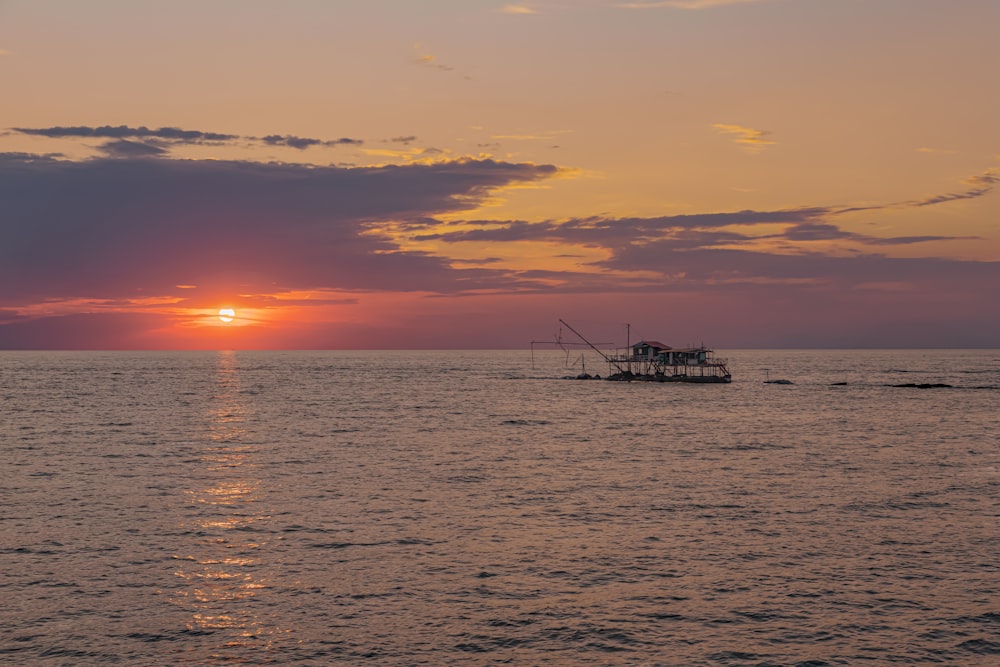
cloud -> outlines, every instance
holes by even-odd
[[[171,146],[184,145],[258,143],[271,146],[281,146],[302,150],[315,146],[335,147],[342,145],[362,145],[362,140],[344,137],[332,140],[273,134],[261,137],[189,130],[174,127],[148,128],[144,126],[134,127],[124,125],[114,126],[106,125],[97,127],[83,126],[60,126],[45,128],[10,128],[14,132],[31,136],[38,136],[56,139],[73,138],[88,139],[93,138],[123,141],[134,140],[129,144],[110,142],[102,145],[102,150],[109,155],[162,155],[168,153]]]
[[[162,320],[146,313],[75,313],[63,315],[21,319],[11,322],[5,322],[0,318],[0,349],[50,350],[55,349],[140,349],[150,347],[143,343],[147,333],[162,325]]]
[[[853,289],[865,284],[906,283],[913,289],[927,289],[932,285],[935,292],[960,286],[995,284],[1000,277],[1000,262],[983,262],[928,258],[893,258],[878,254],[843,256],[812,253],[778,254],[767,252],[727,248],[692,249],[678,246],[668,240],[622,248],[600,265],[609,269],[652,272],[671,277],[674,289],[689,289],[693,287],[718,289],[724,286],[778,284],[829,288]],[[982,287],[975,287],[974,291],[982,291]]]
[[[948,149],[942,149],[927,147],[920,147],[916,149],[916,152],[924,154],[951,155],[956,154],[956,151]]]
[[[966,178],[964,182],[970,187],[964,191],[930,196],[923,199],[872,205],[844,207],[830,211],[830,215],[840,215],[861,212],[894,209],[917,208],[963,200],[979,198],[992,193],[996,184],[1000,182],[1000,170],[992,168],[980,174]]]
[[[126,158],[145,157],[157,157],[166,154],[167,150],[155,144],[122,140],[117,140],[104,143],[100,146],[100,150],[110,157],[122,157]]]
[[[943,194],[912,202],[908,204],[917,207],[922,207],[954,201],[981,197],[993,191],[995,185],[1000,182],[1000,170],[990,169],[983,173],[966,179],[966,183],[971,187],[963,192]]]
[[[4,324],[20,320],[25,318],[17,311],[13,310],[0,309],[0,324]]]
[[[539,13],[535,10],[525,5],[505,5],[500,11],[503,13],[515,15],[530,15]]]
[[[275,146],[285,146],[301,150],[314,146],[362,145],[363,141],[358,139],[344,138],[333,140],[323,140],[312,138],[306,138],[289,135],[269,135],[259,139],[265,144]]]
[[[970,237],[928,236],[876,237],[850,232],[823,220],[827,216],[835,215],[840,212],[824,207],[776,211],[747,211],[639,218],[608,218],[598,217],[533,223],[525,221],[483,221],[452,223],[461,228],[453,231],[423,232],[419,225],[441,227],[432,221],[417,223],[410,228],[413,240],[452,243],[472,242],[507,243],[528,241],[584,245],[614,251],[618,249],[642,247],[658,243],[670,243],[670,248],[688,250],[745,245],[764,240],[781,240],[790,242],[801,251],[809,244],[822,242],[847,241],[863,246],[890,246],[965,239]],[[782,227],[777,231],[768,231],[755,235],[724,229],[728,227],[767,227]]]
[[[373,295],[390,295],[394,322],[402,317],[395,306],[408,303],[416,322],[427,318],[427,301],[438,302],[442,316],[466,311],[462,303],[480,303],[482,330],[511,329],[530,302],[554,310],[576,299],[583,309],[645,309],[654,297],[659,304],[690,303],[700,327],[718,311],[720,331],[732,331],[728,316],[751,302],[762,313],[768,303],[779,303],[784,323],[796,326],[802,311],[835,322],[859,322],[858,312],[866,312],[865,326],[912,301],[910,313],[946,313],[954,328],[996,331],[996,316],[982,313],[1000,279],[1000,263],[926,257],[889,258],[880,252],[889,247],[952,240],[961,237],[904,235],[877,237],[856,233],[840,222],[846,214],[949,203],[989,194],[1000,180],[996,169],[974,176],[957,192],[904,202],[862,206],[809,206],[771,210],[718,211],[647,217],[586,216],[546,221],[476,219],[468,215],[504,188],[521,187],[554,178],[564,171],[556,166],[481,159],[452,159],[373,168],[172,158],[150,149],[173,145],[167,135],[137,136],[118,126],[96,137],[107,157],[74,162],[55,155],[0,153],[0,347],[170,346],[169,338],[150,339],[152,330],[165,331],[163,303],[177,310],[203,305],[215,295],[237,296],[261,308],[332,304],[362,311]],[[552,263],[510,262],[527,244],[545,250]],[[373,331],[360,326],[355,341],[398,340],[385,330],[377,340]],[[454,243],[477,243],[485,251],[477,255],[448,250]],[[512,299],[504,310],[482,301],[486,294]],[[275,145],[287,145],[296,135],[274,134]],[[402,135],[385,141],[404,144],[416,138]],[[321,331],[305,341],[327,345]],[[415,304],[414,295],[441,297]],[[133,307],[128,317],[112,311]],[[835,338],[808,339],[827,344]]]
[[[714,124],[711,126],[721,133],[735,136],[734,141],[747,147],[752,150],[758,150],[770,145],[774,145],[778,142],[765,138],[772,133],[764,130],[757,130],[733,124]]]
[[[186,143],[219,142],[225,142],[239,139],[237,135],[187,130],[171,127],[152,129],[142,126],[133,128],[125,125],[115,126],[106,125],[97,127],[80,126],[40,128],[11,128],[16,132],[27,135],[42,136],[51,138],[84,137],[121,139],[134,138],[153,138]]]
[[[0,157],[0,297],[11,304],[40,299],[107,298],[178,293],[178,287],[221,285],[255,291],[307,289],[418,291],[454,294],[479,290],[533,291],[554,289],[553,276],[561,276],[567,290],[619,288],[633,281],[596,270],[543,274],[506,269],[500,261],[460,263],[415,249],[427,241],[501,244],[532,241],[602,249],[610,258],[595,269],[629,270],[626,264],[644,248],[660,247],[687,256],[772,239],[795,243],[841,240],[871,245],[909,243],[945,237],[874,239],[844,231],[826,220],[837,211],[824,207],[766,211],[751,210],[637,218],[588,217],[544,222],[474,220],[442,225],[439,218],[479,206],[495,189],[548,179],[558,174],[557,167],[469,159],[388,167],[352,168],[222,161],[143,159],[147,146],[118,140],[103,147],[117,158],[77,162],[12,155]],[[385,230],[389,224],[406,244],[406,251]]]
[[[455,69],[450,66],[438,63],[434,55],[428,54],[424,54],[415,58],[413,62],[419,65],[445,71],[452,71]]]
[[[908,245],[927,242],[948,241],[973,238],[972,237],[938,236],[928,235],[920,236],[886,237],[874,237],[846,231],[832,224],[811,222],[798,224],[785,229],[780,237],[793,241],[822,241],[845,240],[855,241],[867,245],[885,246],[898,245]]]
[[[447,259],[400,249],[392,240],[371,232],[373,223],[427,218],[474,208],[499,188],[553,177],[559,171],[552,165],[517,164],[485,160],[459,160],[417,165],[351,168],[227,161],[119,158],[74,162],[48,159],[30,160],[0,155],[0,301],[9,307],[39,299],[102,298],[175,293],[177,284],[226,287],[248,286],[262,293],[272,289],[421,290],[448,293],[516,285],[499,270],[453,270]]]
[[[59,159],[65,157],[63,153],[49,153],[41,154],[22,152],[0,152],[0,161],[7,160],[23,162],[27,163],[43,161],[51,162]]]
[[[458,75],[467,80],[472,80],[471,76],[457,72],[455,67],[439,62],[436,56],[425,51],[421,44],[416,44],[414,48],[418,51],[418,55],[411,59],[411,62],[416,65],[427,68],[434,69],[446,72],[454,72]]]
[[[480,241],[545,241],[597,245],[610,248],[661,238],[687,230],[709,230],[732,226],[795,224],[812,220],[828,212],[826,208],[807,208],[794,210],[768,211],[746,211],[665,216],[646,218],[618,218],[594,217],[536,223],[517,221],[494,223],[483,221],[463,224],[464,229],[448,232],[427,233],[416,238],[449,242]]]
[[[323,144],[321,140],[310,138],[305,138],[288,135],[269,135],[261,138],[264,143],[270,145],[277,145],[286,146],[298,149],[304,149],[313,146]]]

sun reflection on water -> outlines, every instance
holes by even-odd
[[[186,584],[174,601],[191,612],[188,630],[207,634],[215,639],[209,662],[239,661],[245,650],[270,649],[278,637],[291,632],[271,625],[262,614],[259,598],[270,589],[274,571],[266,558],[267,532],[257,527],[271,519],[264,509],[264,486],[258,475],[260,449],[248,424],[252,419],[252,405],[242,388],[237,356],[235,352],[220,352],[217,365],[216,390],[208,404],[206,414],[206,443],[199,455],[202,466],[198,482],[189,492],[189,520],[185,528],[195,538],[188,546],[189,551],[174,556],[181,564],[174,573]],[[226,648],[226,655],[215,652]]]

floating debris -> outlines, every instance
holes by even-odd
[[[784,379],[780,379],[770,380],[769,375],[769,369],[765,369],[765,384],[791,385],[795,383],[790,380]]]

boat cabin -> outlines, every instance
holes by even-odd
[[[633,358],[659,362],[659,364],[670,366],[681,366],[705,364],[707,362],[709,350],[702,348],[691,348],[677,349],[656,341],[640,341],[632,346]]]

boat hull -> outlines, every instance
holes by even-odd
[[[726,375],[724,376],[671,376],[657,381],[670,382],[699,383],[731,383],[731,376]]]
[[[711,384],[724,383],[731,383],[731,376],[727,374],[717,375],[663,375],[657,374],[651,375],[627,373],[615,373],[605,379],[612,381],[625,381],[687,383],[707,383]]]

